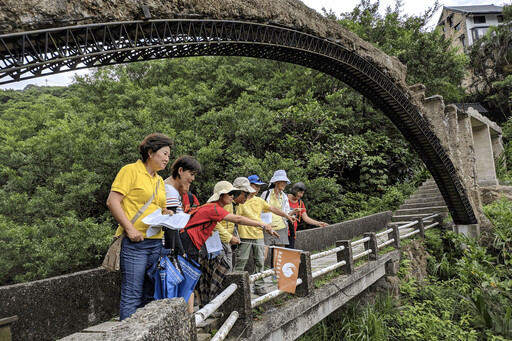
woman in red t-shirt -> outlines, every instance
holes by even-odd
[[[212,234],[214,228],[222,219],[233,223],[259,227],[263,228],[266,232],[274,235],[278,234],[272,228],[270,224],[263,224],[260,222],[228,212],[223,207],[232,203],[234,196],[240,195],[240,190],[238,190],[230,183],[226,181],[221,181],[216,184],[214,188],[214,194],[209,198],[208,203],[192,210],[190,219],[184,228],[180,231],[180,235],[183,246],[188,257],[198,262],[199,255],[199,251],[206,241]],[[193,307],[194,295],[191,295],[188,302],[188,311],[193,313]]]
[[[297,220],[293,224],[293,228],[289,227],[289,245],[286,246],[289,248],[294,248],[295,246],[296,234],[298,223],[302,220],[308,224],[313,225],[320,227],[323,227],[328,225],[327,223],[314,220],[307,215],[306,210],[304,203],[301,198],[302,198],[306,190],[306,186],[302,183],[298,182],[291,187],[290,192],[288,196],[289,205],[291,209],[295,210]]]
[[[191,212],[191,217],[184,229],[180,231],[180,234],[185,251],[189,257],[197,261],[198,259],[199,251],[206,241],[212,234],[212,232],[218,222],[224,220],[238,224],[260,227],[264,229],[267,233],[276,234],[270,224],[265,224],[245,217],[230,213],[222,207],[232,203],[234,196],[238,196],[240,192],[230,183],[226,181],[221,181],[214,186],[214,193],[209,199],[207,204],[203,205]]]

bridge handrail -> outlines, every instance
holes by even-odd
[[[369,254],[373,252],[373,250],[372,249],[368,249],[358,254],[353,256],[353,259],[354,261]]]
[[[237,320],[239,316],[238,312],[236,311],[232,311],[228,318],[211,339],[211,341],[220,341],[224,340],[227,336],[229,332]]]
[[[395,242],[395,239],[393,238],[388,240],[387,241],[380,244],[378,244],[378,249],[382,248],[386,246]]]
[[[431,224],[424,227],[425,231],[426,230],[435,226],[439,225],[439,222],[435,222]]]
[[[325,274],[329,272],[333,271],[338,268],[342,266],[346,265],[347,262],[344,260],[339,262],[338,262],[323,269],[318,270],[312,273],[312,277],[315,278]]]
[[[418,224],[418,221],[414,221],[403,225],[400,225],[398,228],[399,230],[414,226],[414,225]]]
[[[214,312],[237,290],[238,286],[234,283],[229,286],[217,296],[202,308],[195,313],[195,319],[196,325],[198,325],[205,320]]]
[[[388,234],[392,232],[394,230],[391,228],[389,229],[388,229],[384,231],[377,234],[376,235],[377,238],[381,237]]]
[[[439,216],[439,213],[434,213],[436,214],[431,214],[433,215],[429,216],[422,218],[422,219],[424,222],[431,219],[435,218]]]
[[[256,280],[265,278],[275,274],[275,272],[273,269],[269,269],[262,272],[256,273],[252,275],[249,276],[249,283],[254,283]]]
[[[368,237],[364,237],[366,238],[363,238],[359,240],[352,242],[351,245],[353,247],[357,245],[361,244],[370,240],[370,238]]]
[[[420,233],[420,230],[414,230],[400,237],[400,239],[404,239],[414,235]]]
[[[346,248],[344,246],[340,246],[329,250],[315,254],[311,255],[311,260],[313,260],[321,258],[332,254],[343,250]]]
[[[270,300],[283,294],[287,292],[277,289],[268,293],[253,300],[251,300],[251,308],[255,308]],[[302,282],[302,278],[298,278],[296,284],[298,286],[303,283]]]

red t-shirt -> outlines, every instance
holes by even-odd
[[[186,194],[182,196],[182,203],[183,211],[184,213],[188,213],[192,207],[196,207],[200,205],[200,204],[196,196],[190,193],[186,193]],[[190,202],[190,196],[192,197],[193,201],[193,203]]]
[[[293,221],[294,231],[296,232],[298,224],[298,223],[301,219],[301,215],[306,212],[306,209],[303,201],[301,200],[299,200],[296,202],[295,203],[289,200],[289,205],[292,210],[296,208],[302,208],[302,209],[296,217],[297,219],[294,223]]]
[[[225,218],[229,213],[218,204],[218,202],[206,204],[200,207],[193,213],[184,229],[187,232],[196,248],[200,250],[217,224],[219,222]]]

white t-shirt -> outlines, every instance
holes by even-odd
[[[178,192],[173,186],[169,184],[165,184],[166,202],[166,207],[177,207],[176,212],[177,213],[183,212],[182,202],[181,201],[181,197]]]

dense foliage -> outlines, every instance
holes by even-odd
[[[437,94],[443,95],[446,103],[459,101],[464,94],[461,84],[465,74],[465,67],[468,62],[466,55],[457,53],[456,49],[452,48],[450,40],[445,40],[441,32],[437,30],[427,31],[426,27],[428,22],[440,6],[438,2],[419,16],[402,14],[403,1],[397,0],[394,8],[388,7],[383,16],[379,11],[380,1],[361,0],[352,12],[343,14],[336,20],[365,40],[370,42],[389,55],[396,56],[407,68],[407,82],[411,84],[420,83],[427,87],[426,96]],[[337,18],[331,14],[326,14],[335,20]]]
[[[404,253],[399,274],[400,280],[400,301],[388,295],[378,295],[373,302],[355,302],[341,309],[306,333],[301,339],[310,341],[323,340],[446,340],[512,340],[512,295],[510,291],[512,283],[512,201],[502,198],[483,209],[495,228],[490,235],[484,236],[480,241],[447,231],[427,230],[425,245],[431,255],[429,262],[430,280],[421,282],[409,275],[410,262]],[[484,239],[490,239],[494,242],[485,248]]]
[[[503,24],[496,26],[491,26],[486,32],[485,36],[477,40],[472,46],[470,50],[470,67],[472,71],[471,88],[472,92],[475,92],[476,100],[485,102],[491,109],[491,118],[496,121],[502,123],[512,116],[512,5],[505,5],[503,8]]]
[[[413,180],[414,169],[419,169],[421,164],[405,140],[385,116],[367,104],[362,97],[326,75],[293,65],[246,58],[195,58],[141,63],[99,69],[67,88],[31,87],[22,91],[2,91],[0,101],[0,132],[2,140],[0,174],[0,242],[4,251],[0,260],[0,283],[4,284],[34,279],[98,265],[108,245],[115,224],[104,204],[117,171],[124,165],[138,159],[137,144],[147,133],[162,132],[174,138],[173,158],[187,153],[196,156],[205,168],[191,188],[203,203],[210,196],[214,183],[256,173],[268,181],[276,169],[286,169],[291,180],[305,182],[308,187],[306,201],[312,217],[331,222],[339,221],[397,207],[414,187]],[[167,168],[160,174],[165,178],[170,174]]]
[[[310,216],[323,221],[336,222],[397,207],[414,188],[422,164],[398,131],[383,114],[369,105],[365,99],[333,78],[309,69],[282,63],[247,58],[205,57],[138,63],[99,69],[66,88],[28,87],[23,91],[0,91],[0,242],[4,251],[0,258],[0,285],[30,280],[96,266],[107,248],[115,223],[104,205],[114,176],[121,167],[136,160],[138,142],[150,132],[163,132],[175,139],[174,158],[187,153],[196,156],[204,168],[192,189],[204,203],[216,182],[256,173],[268,181],[275,169],[285,169],[293,182],[302,181],[309,187],[305,199]],[[464,62],[452,53],[436,35],[423,32],[426,19],[400,16],[399,7],[382,17],[364,0],[361,14],[343,18],[342,23],[408,65],[408,82],[425,82],[431,91],[439,92],[449,98],[456,97]],[[165,179],[169,172],[167,168],[160,173]],[[431,56],[424,52],[432,49],[436,52]],[[372,34],[376,28],[381,34]]]

